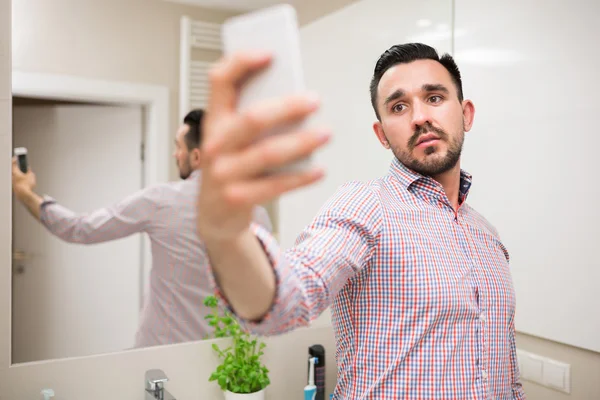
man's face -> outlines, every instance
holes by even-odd
[[[434,60],[419,60],[409,63],[399,64],[387,70],[379,82],[377,102],[381,120],[374,124],[374,130],[382,144],[387,148],[391,148],[397,159],[409,168],[423,175],[434,176],[441,174],[457,166],[461,154],[465,131],[471,128],[474,111],[471,101],[460,102],[456,88],[449,73],[444,66]]]
[[[185,141],[185,136],[189,130],[189,126],[186,124],[182,124],[178,130],[176,134],[175,141],[175,150],[173,154],[174,158],[175,158],[179,173],[181,179],[187,179],[191,174],[193,170],[191,164],[191,155],[189,150]]]

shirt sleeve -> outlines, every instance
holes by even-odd
[[[259,321],[250,321],[238,318],[243,329],[258,335],[273,335],[285,333],[299,327],[307,326],[319,316],[330,305],[337,294],[356,273],[369,264],[377,245],[381,223],[379,203],[371,188],[359,183],[351,183],[343,186],[325,205],[319,214],[299,236],[294,247],[286,251],[282,250],[271,234],[263,227],[255,223],[251,227],[263,247],[272,265],[276,278],[277,286],[275,300],[267,314]],[[210,274],[218,298],[230,311],[234,312],[216,285],[214,277]]]
[[[254,222],[259,225],[263,226],[266,230],[272,233],[273,231],[273,227],[268,212],[265,208],[261,206],[257,206],[254,210]]]
[[[108,207],[98,209],[88,213],[79,214],[59,204],[51,197],[45,196],[41,207],[40,220],[49,232],[63,240],[71,243],[92,244],[104,242],[122,238],[135,233],[144,232],[148,227],[150,222],[157,211],[161,192],[160,186],[153,186],[141,190]]]

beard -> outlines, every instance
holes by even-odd
[[[392,150],[397,159],[408,168],[424,176],[435,176],[447,172],[456,166],[461,156],[464,139],[464,130],[461,129],[457,134],[451,137],[448,133],[440,128],[433,127],[429,122],[416,129],[407,144],[406,148],[402,148],[393,145]],[[422,135],[427,133],[434,133],[441,139],[439,140],[448,144],[446,155],[442,155],[435,144],[424,148],[425,158],[421,161],[413,155],[419,139]]]
[[[188,179],[192,172],[191,166],[189,160],[182,162],[182,165],[177,164],[178,170],[179,170],[179,174],[181,179],[184,180]]]

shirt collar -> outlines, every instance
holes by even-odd
[[[421,182],[435,185],[436,187],[440,184],[436,182],[431,178],[418,173],[407,167],[395,157],[394,157],[389,170],[389,174],[394,177],[408,190],[417,182]],[[472,184],[472,175],[466,171],[461,169],[460,176],[460,188],[461,202],[465,200],[468,194]]]
[[[200,176],[201,172],[199,169],[197,169],[193,171],[192,172],[186,179],[187,180],[197,179]]]

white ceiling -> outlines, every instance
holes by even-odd
[[[197,6],[214,9],[219,9],[231,11],[248,11],[257,9],[282,3],[286,3],[295,6],[302,2],[302,0],[290,0],[286,1],[276,0],[164,0],[167,1],[195,5]]]

